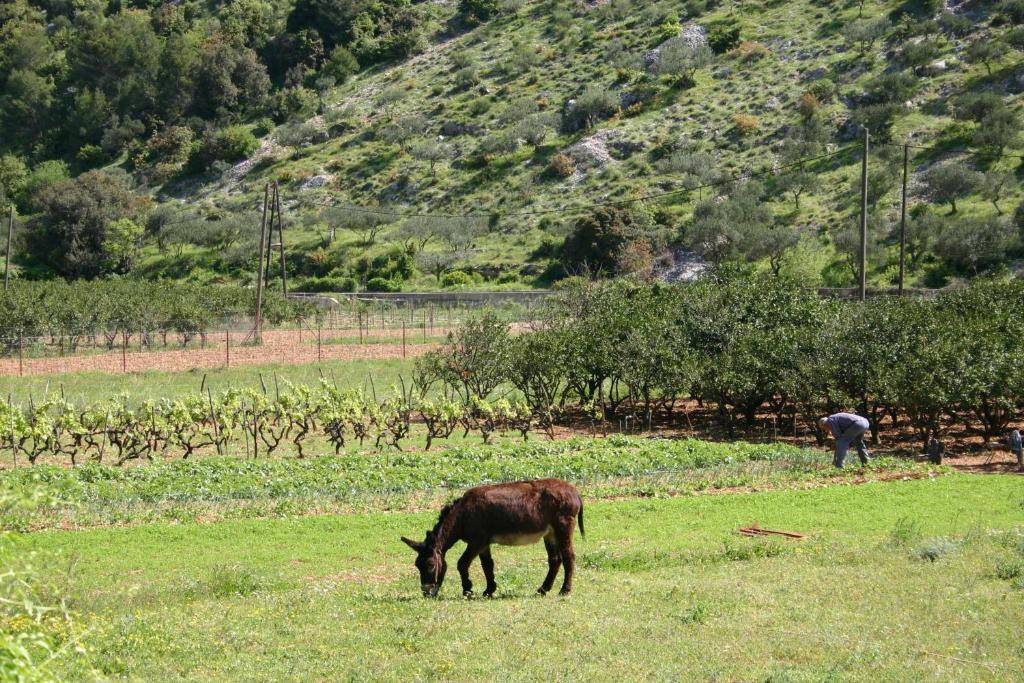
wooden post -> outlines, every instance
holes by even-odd
[[[270,270],[272,261],[273,243],[274,224],[275,220],[276,212],[273,195],[270,196],[269,203],[269,210],[268,227],[265,248],[264,286],[269,283],[270,275]]]
[[[214,409],[212,398],[212,392],[208,386],[207,391],[210,415],[214,431],[215,443],[218,455],[222,455],[222,449],[219,437],[219,426]]]
[[[122,356],[122,368],[123,372],[127,373],[127,353],[128,337],[127,332],[123,333]]]
[[[406,325],[404,321],[402,323],[402,358],[404,359],[406,356]]]
[[[904,144],[902,188],[901,208],[900,231],[899,272],[898,289],[898,293],[901,297],[904,293],[905,267],[906,239],[906,221],[907,199],[908,169],[909,145]]]
[[[226,358],[226,367],[230,368],[230,329],[226,327],[226,344],[225,348]]]
[[[256,290],[254,331],[254,340],[256,344],[262,344],[262,295],[264,283],[264,262],[267,237],[267,213],[269,201],[269,182],[265,187],[260,233],[260,238],[258,258],[258,268]]]
[[[17,447],[15,437],[15,424],[13,412],[11,392],[8,392],[8,411],[11,421],[11,443],[13,466],[17,468]]]
[[[863,134],[861,189],[860,246],[859,300],[866,301],[867,261],[868,223],[867,211],[868,207],[867,190],[868,176],[869,141],[870,137],[868,129],[864,127]]]
[[[362,312],[357,312],[358,320],[357,324],[359,337],[360,346],[363,342],[363,335],[362,316]]]
[[[317,361],[320,362],[322,358],[321,347],[321,326],[318,320],[317,335]]]
[[[286,298],[288,294],[286,268],[285,248],[283,232],[283,224],[279,193],[279,185],[275,180],[275,191],[274,198],[277,215],[279,244],[280,263],[282,283],[282,292]]]
[[[6,253],[4,284],[4,291],[7,292],[9,286],[10,264],[12,247],[14,218],[14,213],[15,209],[12,203],[10,207],[8,230],[8,235]]]
[[[24,376],[24,336],[19,334],[19,376]]]

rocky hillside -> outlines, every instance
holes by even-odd
[[[235,127],[257,137],[243,159],[211,158],[213,145],[193,130],[186,152],[169,140],[192,122],[146,130],[106,168],[124,168],[153,202],[130,217],[145,231],[129,270],[148,277],[249,280],[255,267],[255,234],[265,183],[280,184],[294,284],[309,289],[537,286],[588,268],[643,275],[680,271],[679,260],[747,261],[823,284],[844,285],[853,281],[860,172],[859,128],[866,125],[872,136],[870,203],[872,281],[887,285],[894,277],[903,143],[912,144],[908,251],[912,283],[937,285],[1015,263],[1022,248],[1020,94],[1024,89],[1024,2],[941,4],[933,2],[670,2],[618,0],[590,3],[465,0],[411,6],[429,19],[406,57],[379,60],[341,81],[325,77],[331,61],[325,56],[299,87],[278,86],[276,98],[306,101],[261,115],[258,107]],[[22,263],[45,273],[29,238]],[[56,220],[44,201],[36,201],[39,225]]]

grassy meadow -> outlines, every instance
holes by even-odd
[[[87,625],[85,652],[52,661],[53,673],[72,680],[106,677],[134,680],[663,680],[1019,680],[1024,673],[1024,649],[1014,634],[1024,619],[1024,542],[1021,532],[1024,485],[1019,477],[951,474],[927,479],[723,495],[585,500],[587,537],[576,542],[579,571],[571,598],[534,597],[546,566],[539,546],[495,550],[499,590],[495,599],[462,600],[453,572],[437,600],[421,599],[411,555],[397,537],[419,534],[434,521],[437,511],[311,516],[40,532],[20,537],[18,548],[31,559],[49,590],[62,596]],[[808,534],[803,541],[745,538],[733,531],[751,523]]]

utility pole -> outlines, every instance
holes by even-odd
[[[860,265],[859,298],[862,302],[866,300],[867,265],[867,244],[868,224],[867,209],[868,205],[867,194],[869,143],[869,132],[866,126],[863,130],[863,140],[861,186],[861,214],[860,237]]]
[[[267,213],[269,201],[269,182],[265,186],[264,200],[261,223],[260,238],[258,258],[258,270],[255,307],[254,338],[257,344],[262,344],[262,294],[264,283],[264,258],[267,239]]]
[[[277,215],[278,227],[279,245],[280,261],[282,284],[282,292],[286,298],[288,294],[286,268],[285,249],[283,231],[283,224],[279,193],[279,186],[275,180],[275,203]]]
[[[904,144],[901,209],[900,234],[899,273],[898,294],[903,297],[904,291],[905,267],[906,237],[907,188],[908,180],[908,168],[909,144]]]
[[[273,195],[269,200],[269,214],[267,235],[265,241],[266,249],[265,254],[264,277],[264,283],[265,287],[269,283],[270,275],[270,271],[272,260],[274,223],[276,214],[275,207],[275,200]],[[276,191],[276,183],[275,185],[275,193]]]
[[[4,281],[4,288],[5,294],[8,290],[9,285],[10,265],[13,235],[14,217],[14,213],[15,209],[13,204],[11,204],[10,208],[6,254]]]

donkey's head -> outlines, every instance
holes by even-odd
[[[401,540],[414,550],[417,554],[415,565],[419,572],[421,585],[424,597],[436,597],[443,582],[447,567],[443,552],[436,545],[434,531],[428,531],[424,542],[417,542],[403,536]]]

